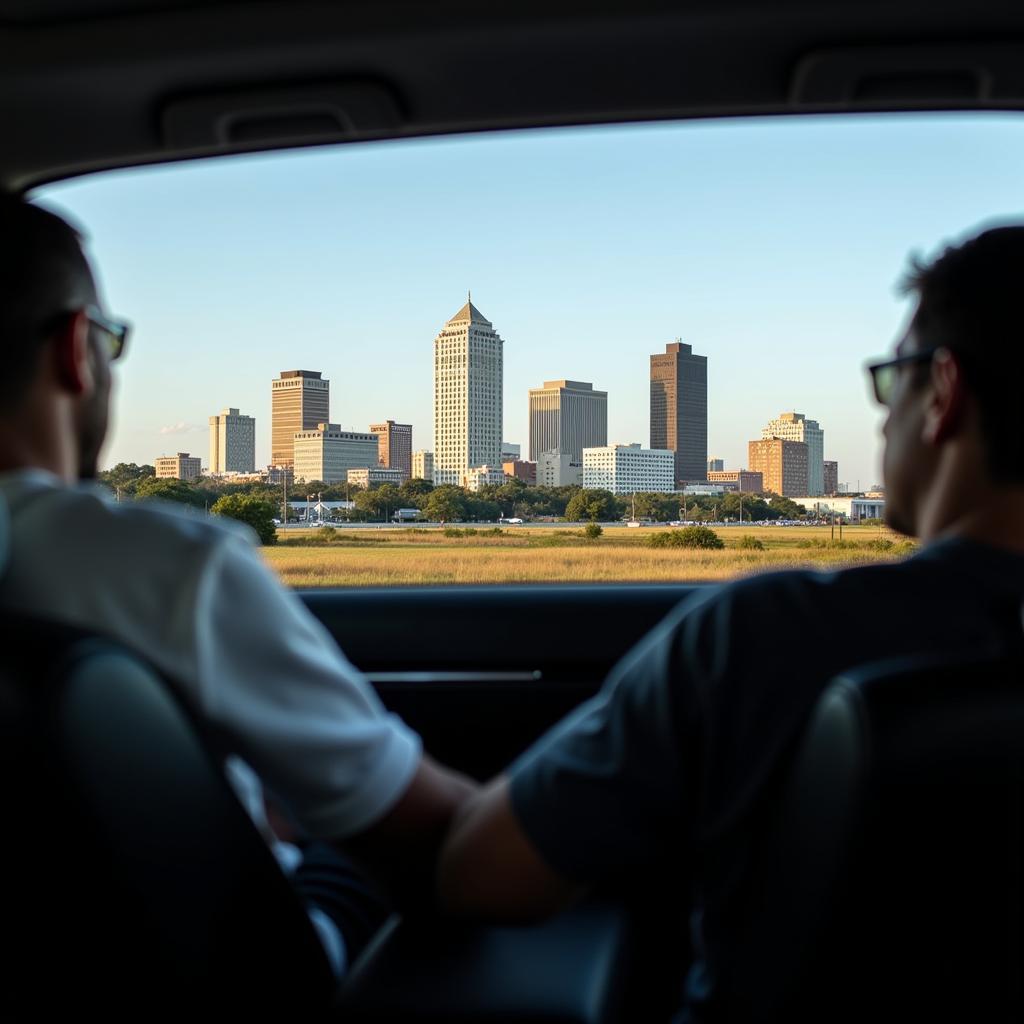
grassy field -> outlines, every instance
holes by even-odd
[[[726,545],[725,550],[653,549],[645,541],[660,528],[606,528],[598,539],[586,540],[579,529],[530,527],[470,527],[447,536],[439,529],[393,528],[338,528],[328,540],[317,530],[280,532],[278,545],[261,549],[267,562],[289,587],[311,587],[553,582],[672,582],[713,581],[787,567],[831,568],[906,557],[914,547],[881,526],[845,527],[842,542],[832,541],[830,527],[752,527],[716,529]],[[746,550],[739,547],[744,534],[758,538],[765,550]]]

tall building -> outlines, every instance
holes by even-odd
[[[715,472],[724,472],[724,459],[713,457],[708,459],[707,466],[708,473]]]
[[[294,438],[297,432],[315,430],[318,424],[329,422],[329,381],[321,379],[321,373],[316,371],[294,370],[281,372],[280,377],[272,381],[271,440],[271,465],[293,466]]]
[[[762,432],[762,439],[778,438],[806,443],[808,447],[808,488],[806,495],[824,495],[823,431],[817,421],[807,419],[803,414],[794,412],[782,412],[778,418],[771,420]]]
[[[838,463],[835,461],[823,461],[823,494],[829,496],[837,494],[839,489],[838,476]]]
[[[690,345],[678,341],[666,345],[666,353],[650,355],[650,415],[651,449],[670,450],[675,454],[675,481],[678,485],[688,481],[705,481],[707,472],[707,357],[694,354]]]
[[[327,483],[347,482],[348,469],[378,466],[378,435],[342,430],[338,424],[319,423],[314,430],[295,432],[293,440],[295,482],[320,481]]]
[[[369,431],[379,437],[378,454],[379,464],[383,467],[400,470],[403,474],[403,479],[408,480],[412,474],[412,426],[408,424],[399,424],[392,420],[388,420],[383,423],[370,425]]]
[[[433,456],[433,452],[425,450],[418,450],[412,454],[412,478],[433,481],[434,460]]]
[[[674,472],[675,460],[674,453],[669,450],[642,449],[638,443],[626,445],[619,444],[583,449],[582,484],[584,488],[599,488],[608,490],[615,494],[628,494],[640,492],[671,492],[675,490]]]
[[[187,481],[197,479],[201,474],[201,458],[193,457],[188,453],[178,453],[173,456],[163,456],[155,459],[154,464],[156,478],[175,478]]]
[[[544,382],[542,387],[529,389],[529,459],[535,461],[542,452],[558,452],[570,455],[573,463],[582,463],[582,450],[587,447],[601,447],[607,445],[607,392],[594,390],[592,383],[562,379]]]
[[[436,337],[434,343],[434,476],[435,483],[459,485],[465,471],[475,467],[500,465],[503,416],[503,341],[491,324],[468,300],[465,305],[448,321]]]
[[[255,473],[255,418],[241,414],[237,408],[226,408],[218,415],[209,417],[210,442],[209,472],[213,474],[236,473]]]
[[[503,441],[501,448],[501,461],[504,462],[517,460],[521,460],[521,445],[507,441]]]
[[[748,463],[750,471],[761,474],[765,491],[788,497],[805,495],[808,475],[808,445],[804,442],[774,438],[748,441]]]

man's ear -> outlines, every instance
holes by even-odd
[[[69,316],[55,332],[51,342],[56,380],[61,388],[70,394],[77,396],[91,392],[95,383],[89,337],[89,320],[84,310],[79,310]]]
[[[922,439],[927,443],[933,445],[941,444],[956,434],[962,425],[967,396],[962,366],[953,353],[945,349],[939,349],[933,357],[930,369],[930,388],[922,428]]]

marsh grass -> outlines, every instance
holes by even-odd
[[[277,546],[260,549],[268,563],[288,586],[303,587],[559,582],[675,582],[720,581],[746,574],[796,567],[827,569],[904,558],[914,547],[880,527],[846,527],[842,544],[832,541],[829,527],[720,528],[716,531],[725,543],[725,550],[655,549],[646,540],[656,529],[607,528],[599,538],[586,538],[582,530],[533,528],[499,530],[489,527],[449,528],[459,533],[447,536],[437,529],[338,529],[334,537],[320,543],[315,536],[283,534]],[[764,550],[744,548],[742,538],[753,528]]]

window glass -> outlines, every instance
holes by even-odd
[[[133,321],[134,335],[119,378],[103,476],[119,500],[161,494],[196,510],[248,517],[263,531],[269,563],[292,585],[714,579],[793,563],[826,565],[906,555],[913,547],[881,526],[880,411],[869,399],[863,363],[891,348],[908,308],[897,286],[911,253],[929,255],[987,223],[1020,220],[1024,143],[1019,115],[971,115],[772,118],[521,132],[306,150],[101,174],[40,189],[34,198],[72,218],[82,229],[99,272],[106,308]]]

